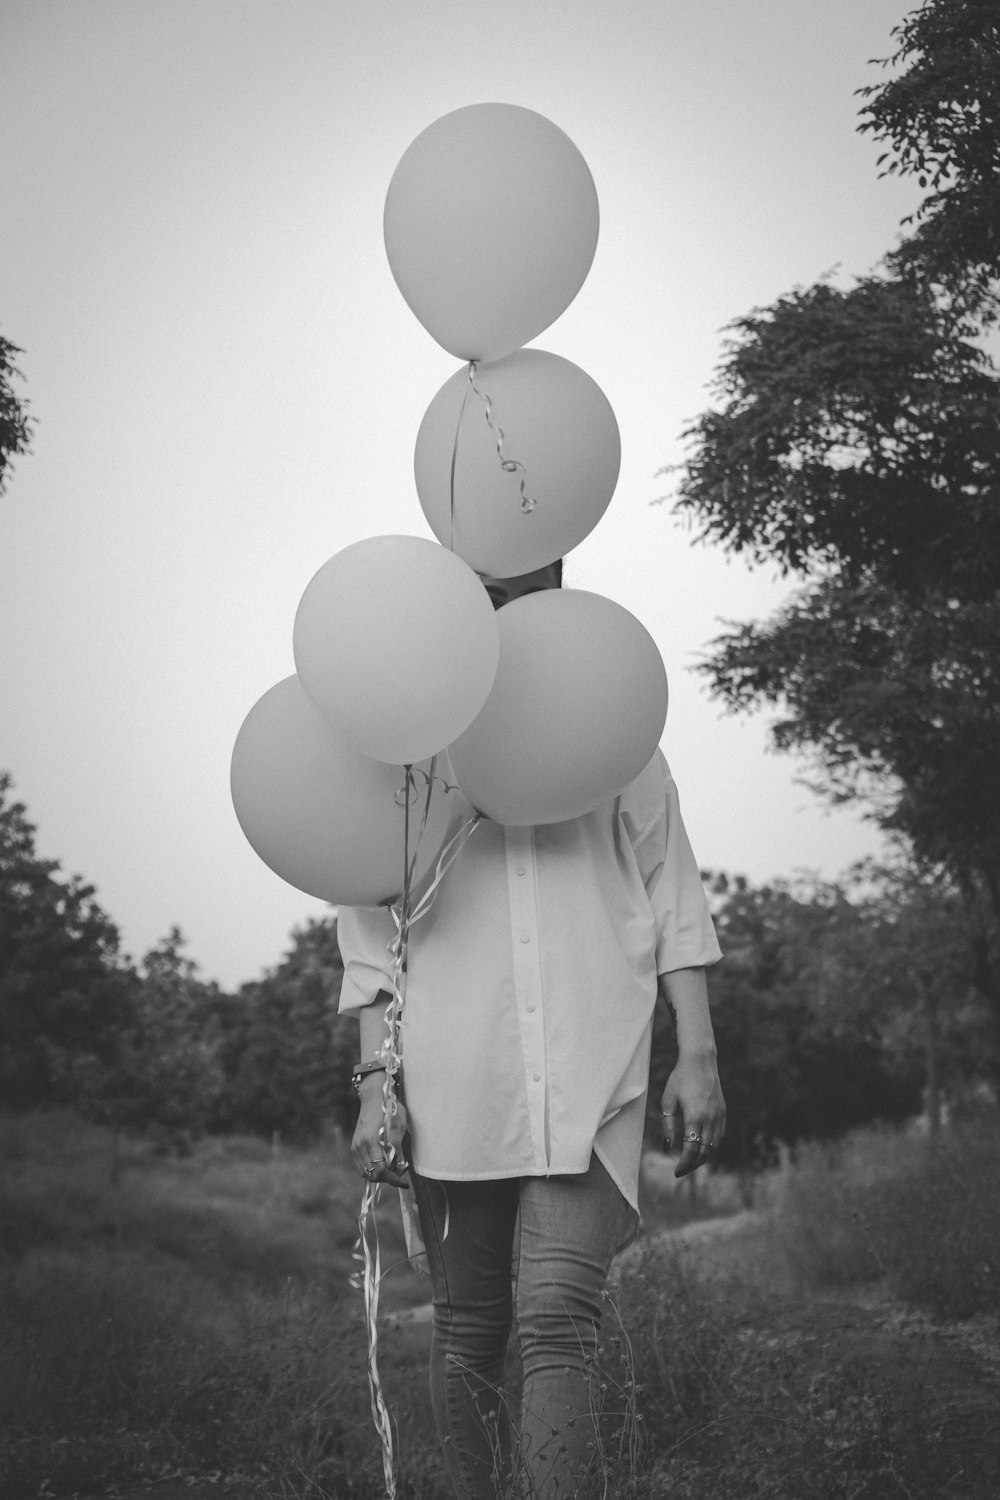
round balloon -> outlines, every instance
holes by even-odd
[[[367,539],[344,548],[320,568],[305,590],[296,615],[293,634],[294,659],[303,687],[335,731],[362,753],[394,764],[416,763],[441,750],[473,720],[487,698],[496,670],[499,651],[498,629],[491,601],[473,570],[458,557],[430,539],[392,535]]]
[[[406,780],[404,768],[364,757],[335,735],[309,699],[295,675],[274,685],[250,710],[237,736],[231,760],[231,793],[237,817],[248,842],[272,871],[299,890],[335,904],[378,905],[397,899],[403,888]],[[429,761],[415,768],[410,797],[410,839],[415,842],[420,832],[416,878],[427,872],[445,841],[454,796],[447,791],[450,769],[445,755],[435,764],[433,780]]]
[[[544,350],[524,349],[470,372],[460,369],[439,390],[425,413],[416,441],[414,468],[419,501],[435,535],[478,571],[498,577],[520,576],[562,557],[586,537],[603,515],[617,485],[621,454],[619,429],[610,403],[590,376],[571,362]],[[526,512],[522,504],[522,489],[532,508]]]
[[[422,324],[443,347],[462,360],[496,360],[537,336],[565,310],[585,280],[595,255],[599,223],[598,201],[591,173],[577,147],[555,124],[530,109],[503,103],[481,103],[457,109],[432,123],[409,145],[390,180],[384,211],[384,237],[389,264],[403,297]]]
[[[472,806],[493,820],[514,825],[556,822],[585,814],[622,790],[644,768],[655,751],[667,716],[667,680],[660,653],[648,632],[630,612],[605,597],[586,591],[551,589],[517,598],[497,612],[501,642],[500,662],[494,686],[480,715],[449,749],[455,778]]]

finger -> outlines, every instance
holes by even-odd
[[[683,1114],[678,1103],[669,1104],[666,1100],[662,1112],[662,1126],[665,1145],[665,1149],[670,1150],[673,1143],[679,1141],[683,1133]]]
[[[726,1120],[725,1111],[721,1110],[714,1113],[707,1118],[701,1132],[703,1147],[709,1157],[717,1156],[725,1138],[726,1128]]]
[[[366,1176],[366,1181],[374,1185],[390,1186],[399,1189],[409,1189],[410,1184],[408,1179],[397,1172],[391,1171],[379,1165],[370,1176]]]
[[[352,1155],[359,1170],[364,1171],[365,1167],[387,1155],[390,1146],[397,1151],[401,1149],[403,1139],[408,1129],[408,1119],[404,1108],[400,1103],[391,1117],[387,1139],[385,1120],[381,1112],[364,1111],[359,1119],[352,1142]]]
[[[407,1177],[403,1176],[398,1173],[383,1169],[378,1180],[385,1184],[402,1190],[406,1190],[410,1188],[410,1183]]]
[[[372,1177],[375,1170],[381,1169],[386,1154],[382,1147],[376,1139],[362,1142],[359,1150],[355,1152],[355,1163],[358,1170],[366,1177]]]
[[[407,1176],[409,1165],[401,1148],[390,1146],[385,1158],[383,1170],[387,1179],[397,1186],[410,1186]]]
[[[706,1128],[695,1121],[690,1121],[684,1134],[680,1158],[675,1169],[675,1178],[687,1175],[701,1165],[706,1158],[704,1154],[704,1142],[711,1138],[706,1132]]]
[[[385,1184],[401,1188],[408,1188],[410,1184],[406,1174],[409,1170],[409,1165],[400,1145],[384,1145],[381,1129],[377,1140],[364,1142],[356,1155],[358,1168],[369,1182]]]
[[[376,1185],[390,1186],[399,1189],[409,1189],[410,1185],[409,1179],[397,1171],[390,1170],[379,1164],[370,1174],[365,1174],[366,1182]]]

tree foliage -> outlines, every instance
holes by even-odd
[[[856,1125],[876,1119],[900,1120],[920,1109],[922,1073],[919,1061],[884,1049],[879,1028],[883,1017],[862,980],[855,990],[855,1005],[823,1003],[847,934],[857,935],[864,921],[863,909],[849,902],[841,887],[820,882],[774,882],[755,887],[744,879],[717,875],[709,882],[725,961],[711,975],[712,1008],[729,1123],[721,1162],[739,1168],[752,1168],[775,1160],[777,1143],[838,1136]]]
[[[17,395],[13,382],[19,373],[14,363],[15,356],[23,351],[0,335],[0,496],[4,493],[14,457],[28,451],[34,423],[29,413],[29,404]]]
[[[204,1132],[243,1132],[307,1142],[331,1130],[351,1133],[358,1111],[349,1076],[357,1048],[357,1020],[335,1013],[343,970],[332,916],[295,931],[284,959],[259,980],[230,995],[202,979],[176,926],[135,967],[119,953],[117,933],[82,880],[60,878],[58,864],[37,857],[33,827],[5,777],[0,782],[0,1102],[8,1109],[65,1101],[116,1130],[143,1131],[175,1150]],[[711,878],[711,896],[727,959],[712,975],[713,1000],[731,1127],[721,1161],[748,1170],[772,1158],[778,1142],[833,1135],[873,1118],[899,1119],[917,1109],[929,1069],[925,1023],[933,1012],[937,1082],[956,1098],[982,1073],[985,1044],[976,1045],[971,951],[960,939],[971,919],[959,893],[916,882],[905,872],[864,871],[851,888],[808,881],[753,887],[743,879]],[[670,1065],[663,1016],[659,1018],[652,1099],[657,1098]],[[918,1013],[911,1002],[915,988],[924,997]],[[659,1139],[655,1104],[650,1139]]]
[[[960,892],[901,859],[890,865],[861,864],[836,883],[809,877],[753,885],[743,877],[709,876],[708,885],[725,961],[710,972],[710,991],[729,1124],[719,1162],[742,1172],[775,1162],[780,1143],[836,1138],[855,1126],[877,1120],[899,1122],[926,1107],[935,1119],[942,1098],[958,1111],[969,1107],[978,1088],[995,1074],[987,1015],[975,985],[968,929],[971,919]],[[648,1134],[652,1144],[659,1136],[656,1100],[674,1058],[661,1028],[654,1061]]]
[[[1000,14],[994,0],[933,0],[907,15],[893,33],[897,48],[881,65],[898,70],[892,77],[862,89],[861,129],[888,146],[879,160],[886,174],[911,175],[928,191],[915,216],[916,228],[894,257],[895,268],[936,284],[961,305],[977,309],[989,321],[998,315],[996,278],[1000,277]]]
[[[119,954],[119,933],[95,899],[94,888],[78,877],[63,878],[58,861],[41,859],[36,851],[35,831],[23,803],[13,799],[10,774],[0,773],[0,1097],[7,1106],[25,1106],[64,1097],[67,1087],[67,1060],[87,1052],[109,1065],[115,1057],[121,1025],[130,1008],[129,976]]]
[[[12,779],[0,774],[0,1107],[24,1109],[56,1102],[71,1102],[88,1116],[114,1127],[150,1131],[175,1146],[210,1130],[233,1130],[305,1140],[332,1126],[352,1130],[357,1109],[349,1077],[357,1046],[357,1022],[335,1014],[342,972],[334,919],[313,921],[293,934],[290,953],[271,971],[233,996],[201,978],[177,926],[135,966],[121,955],[117,930],[98,904],[93,887],[78,877],[63,878],[57,861],[40,859],[25,806],[11,796]]]
[[[876,810],[882,827],[905,835],[921,858],[969,878],[978,874],[992,894],[1000,920],[1000,798],[996,793],[1000,742],[1000,599],[968,603],[933,592],[917,603],[876,582],[854,585],[835,575],[798,593],[769,622],[743,624],[720,638],[706,670],[718,695],[737,712],[767,701],[783,711],[770,728],[777,748],[810,754],[820,767],[822,788],[838,802],[865,798]]]
[[[843,289],[826,281],[787,294],[733,322],[715,383],[716,403],[686,433],[692,450],[679,484],[678,507],[701,522],[703,538],[803,579],[806,585],[769,621],[730,626],[701,667],[715,692],[735,711],[777,706],[774,742],[813,760],[816,788],[836,801],[859,800],[885,829],[905,835],[914,851],[979,916],[976,973],[1000,1023],[1000,802],[993,787],[1000,748],[1000,379],[987,351],[1000,274],[1000,43],[996,6],[989,0],[928,0],[896,29],[895,75],[864,91],[861,128],[887,143],[885,171],[915,174],[929,193],[916,217],[916,229],[876,272]]]
[[[336,938],[336,919],[312,920],[292,935],[292,947],[280,964],[260,981],[244,986],[238,996],[220,998],[217,1009],[221,1030],[221,1059],[226,1079],[214,1118],[217,1128],[281,1133],[299,1141],[313,1137],[330,1124],[351,1132],[357,1111],[349,1076],[357,1049],[357,1022],[337,1015],[336,1007],[343,970]]]
[[[851,580],[876,575],[908,597],[932,588],[970,598],[992,597],[1000,579],[1000,383],[968,320],[937,302],[929,290],[909,281],[869,276],[845,291],[824,283],[780,297],[774,305],[736,320],[715,385],[722,405],[705,413],[686,433],[693,450],[679,485],[678,508],[699,518],[705,539],[787,571],[834,570]]]

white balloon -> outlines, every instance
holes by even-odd
[[[472,806],[496,822],[513,825],[550,823],[582,815],[618,793],[645,767],[659,744],[667,713],[667,680],[659,650],[641,623],[620,605],[600,595],[578,590],[551,589],[517,598],[497,612],[501,641],[500,662],[490,697],[473,724],[448,748],[456,780]]]
[[[231,791],[237,818],[249,843],[267,866],[292,886],[334,904],[377,905],[397,899],[403,890],[404,853],[417,854],[415,879],[427,873],[446,838],[454,795],[445,791],[451,776],[446,755],[435,763],[432,781],[430,761],[415,768],[410,798],[410,841],[406,851],[405,768],[360,755],[329,728],[294,675],[271,687],[251,709],[237,736],[231,760]]]
[[[407,148],[390,181],[384,212],[384,241],[392,273],[408,305],[432,336],[456,357],[465,360],[496,360],[536,337],[566,309],[587,277],[595,253],[599,224],[597,195],[588,166],[574,143],[551,121],[529,109],[504,103],[481,103],[457,109],[433,122]]]
[[[589,534],[606,510],[618,480],[621,452],[619,429],[610,403],[593,379],[572,362],[540,349],[521,349],[501,360],[478,367],[471,378],[466,368],[455,373],[431,400],[417,435],[414,464],[417,492],[426,518],[438,539],[480,572],[510,578],[531,572],[565,555]],[[527,514],[522,507],[522,489],[533,507]]]
[[[363,754],[395,764],[415,763],[435,754],[470,723],[485,702],[495,675],[499,652],[499,635],[492,603],[470,566],[436,542],[413,536],[388,535],[366,539],[342,550],[321,567],[307,586],[297,611],[293,633],[294,659],[303,687],[336,732]]]

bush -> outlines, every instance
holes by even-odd
[[[894,1295],[943,1318],[965,1318],[980,1313],[1000,1313],[1000,1125],[989,1118],[950,1127],[935,1146],[928,1138],[885,1130],[867,1130],[833,1146],[804,1148],[798,1155],[777,1214],[776,1231],[787,1259],[805,1287],[836,1287],[883,1281]]]

